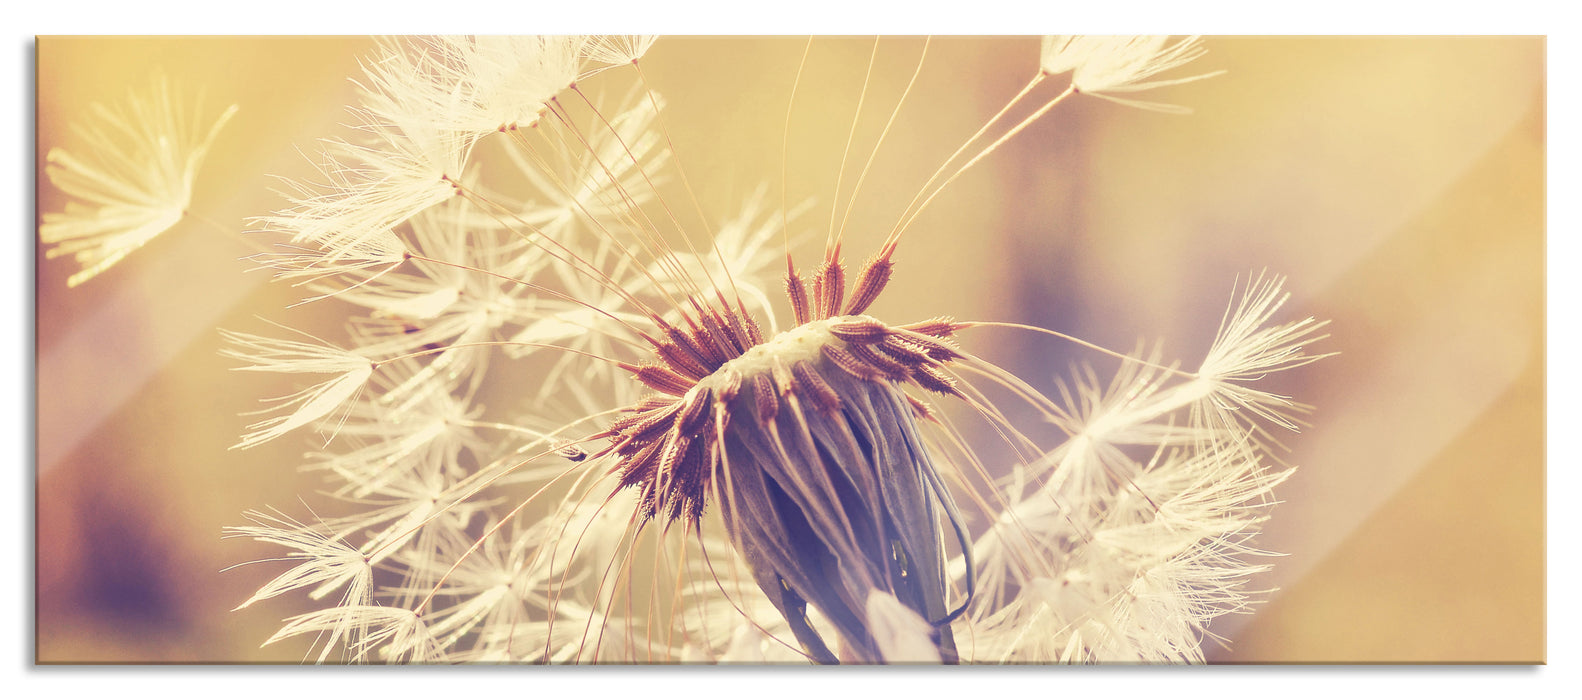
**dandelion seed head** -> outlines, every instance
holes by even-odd
[[[245,370],[310,376],[242,438],[248,447],[309,425],[323,434],[306,459],[348,512],[302,526],[236,530],[295,551],[304,560],[247,603],[299,589],[341,602],[287,620],[277,637],[319,635],[321,661],[337,646],[351,661],[592,663],[669,661],[867,663],[1040,662],[1199,662],[1207,622],[1248,605],[1247,579],[1262,568],[1253,539],[1287,470],[1269,468],[1261,430],[1286,425],[1283,400],[1256,387],[1264,374],[1306,364],[1315,324],[1277,324],[1278,282],[1257,279],[1232,311],[1198,372],[1182,371],[1151,349],[1126,354],[1112,375],[1084,365],[1053,396],[975,354],[996,324],[933,319],[902,325],[867,313],[890,285],[906,283],[894,236],[850,276],[838,240],[814,266],[798,273],[784,229],[801,207],[767,206],[762,187],[716,220],[695,200],[667,126],[668,102],[646,85],[612,100],[576,84],[642,58],[653,37],[448,37],[384,41],[364,69],[353,137],[326,142],[322,183],[294,183],[291,206],[264,221],[296,242],[266,263],[315,294],[347,303],[346,344],[227,335]],[[1199,39],[1052,37],[1044,41],[1043,72],[1071,73],[1075,91],[1105,97],[1206,77],[1154,79],[1202,54]],[[968,166],[1023,129],[1023,123],[967,159]],[[982,434],[1000,440],[1004,460],[987,459]],[[792,321],[782,330],[772,310],[786,305]],[[785,300],[769,292],[781,274]]]

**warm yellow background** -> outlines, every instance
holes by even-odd
[[[1124,350],[1148,340],[1189,365],[1200,360],[1237,276],[1265,268],[1290,277],[1291,314],[1333,319],[1332,358],[1276,382],[1317,409],[1310,428],[1286,441],[1299,472],[1285,487],[1261,544],[1287,554],[1257,586],[1283,589],[1251,615],[1216,626],[1231,648],[1209,644],[1212,661],[1359,662],[1426,661],[1537,662],[1544,661],[1544,41],[1534,38],[1209,38],[1210,54],[1192,67],[1228,74],[1143,96],[1194,107],[1193,116],[1154,115],[1086,97],[1063,106],[963,179],[918,222],[902,247],[896,279],[874,313],[898,321],[937,315],[1032,322]],[[283,393],[263,378],[228,371],[214,327],[270,333],[257,316],[332,333],[331,306],[281,311],[295,296],[238,260],[246,245],[186,222],[79,290],[63,289],[71,265],[38,257],[37,661],[44,662],[300,661],[305,644],[257,645],[306,602],[290,597],[228,613],[280,567],[221,568],[277,552],[218,536],[244,509],[277,506],[298,516],[319,482],[294,470],[308,438],[295,435],[250,452],[230,451],[258,397]],[[47,149],[75,143],[64,126],[94,101],[117,98],[158,67],[188,88],[202,87],[211,110],[235,101],[242,109],[217,142],[196,189],[194,209],[233,228],[280,205],[267,175],[305,176],[314,140],[338,131],[366,39],[38,39],[39,172]],[[705,211],[722,219],[762,181],[777,188],[785,108],[803,39],[663,39],[644,61],[652,85],[669,99],[671,134]],[[935,39],[917,87],[865,185],[847,234],[850,257],[865,257],[930,171],[1035,72],[1037,39]],[[871,40],[815,40],[791,124],[791,197],[819,200],[802,224],[821,234]],[[1103,359],[1025,337],[986,331],[974,349],[1042,385],[1080,359],[1111,370]],[[855,152],[865,156],[914,65],[921,39],[884,40]],[[39,211],[60,210],[62,197],[41,181]]]

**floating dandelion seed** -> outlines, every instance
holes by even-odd
[[[583,73],[579,79],[584,79],[605,70],[636,62],[652,47],[658,37],[653,35],[607,35],[591,37],[581,47],[582,55],[592,62],[608,64]]]
[[[1072,86],[1078,91],[1139,108],[1178,113],[1190,111],[1182,107],[1119,97],[1114,93],[1130,93],[1205,79],[1224,73],[1219,71],[1187,77],[1141,82],[1155,75],[1189,63],[1205,53],[1199,36],[1191,36],[1168,45],[1169,36],[1048,36],[1043,39],[1040,62],[1043,74],[1054,75],[1072,72]]]
[[[1202,54],[1198,39],[1048,37],[1036,77],[932,175],[874,254],[849,279],[833,214],[823,260],[804,273],[771,245],[791,216],[765,216],[761,189],[705,241],[659,188],[668,180],[692,191],[667,131],[667,104],[642,75],[652,36],[388,40],[367,66],[358,139],[326,142],[325,184],[293,183],[293,207],[260,222],[292,238],[293,248],[259,260],[315,294],[357,307],[347,346],[228,333],[243,370],[330,375],[292,396],[242,439],[246,448],[308,426],[328,436],[306,458],[358,512],[305,525],[268,515],[230,533],[287,547],[296,566],[263,587],[245,606],[300,588],[340,603],[291,618],[270,641],[312,634],[322,662],[338,647],[349,661],[603,663],[607,662],[1026,663],[1122,661],[1198,662],[1206,622],[1249,604],[1241,584],[1264,565],[1247,563],[1271,490],[1291,472],[1268,468],[1265,426],[1288,427],[1300,405],[1252,386],[1262,375],[1306,365],[1319,322],[1270,325],[1283,297],[1277,277],[1252,280],[1196,373],[1163,364],[1156,353],[1124,355],[1110,382],[1085,367],[1052,398],[971,350],[1007,329],[1075,340],[1017,323],[936,318],[897,324],[868,314],[899,272],[894,257],[912,223],[950,183],[1072,94],[1115,94],[1207,77],[1147,81]],[[493,353],[536,366],[540,385],[511,388],[536,400],[527,415],[480,403],[500,362]],[[1009,464],[988,464],[958,425],[962,415],[985,424],[1014,455]],[[1073,84],[1014,125],[1000,123],[1048,77],[1071,71]],[[623,70],[639,85],[616,109],[582,90]],[[498,186],[474,161],[486,153],[521,171],[521,183]],[[780,331],[770,292],[777,269],[792,323]],[[1054,441],[1021,423],[1028,414],[1066,434]]]
[[[202,117],[201,105],[186,105],[163,75],[156,77],[148,94],[132,91],[124,102],[110,108],[96,103],[90,107],[94,121],[74,124],[73,130],[83,142],[71,151],[53,147],[47,155],[46,173],[54,186],[77,200],[68,203],[64,212],[45,212],[38,236],[44,244],[53,246],[45,257],[73,256],[83,268],[69,277],[67,283],[72,288],[99,274],[186,217],[197,172],[218,133],[239,108],[233,104],[210,123]]]

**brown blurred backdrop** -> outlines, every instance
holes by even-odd
[[[1298,474],[1284,486],[1261,545],[1286,554],[1254,588],[1280,588],[1253,613],[1215,625],[1229,648],[1209,642],[1210,660],[1256,662],[1544,661],[1544,44],[1541,38],[1209,38],[1209,54],[1181,73],[1226,69],[1227,75],[1143,95],[1195,109],[1193,116],[1157,115],[1090,98],[1065,103],[942,195],[902,244],[895,281],[873,313],[902,321],[938,315],[1031,322],[1122,350],[1150,341],[1189,366],[1201,360],[1237,278],[1264,269],[1289,277],[1287,318],[1310,315],[1334,320],[1324,348],[1342,354],[1276,380],[1278,388],[1318,407],[1307,430],[1286,440]],[[295,471],[308,437],[294,435],[249,452],[230,451],[261,397],[283,393],[263,378],[229,372],[214,328],[269,332],[260,318],[333,330],[329,304],[282,311],[297,296],[246,268],[244,243],[187,221],[78,290],[63,287],[72,265],[38,256],[37,661],[42,662],[300,662],[305,641],[258,648],[284,617],[307,609],[291,596],[229,613],[281,565],[223,568],[277,552],[219,536],[245,509],[276,506],[299,515],[321,483]],[[95,101],[116,100],[160,69],[191,93],[201,86],[211,113],[234,101],[242,109],[216,143],[197,185],[193,209],[234,228],[281,205],[269,175],[306,176],[314,139],[338,134],[366,38],[39,38],[38,154],[76,142],[66,127]],[[720,220],[762,182],[777,193],[786,105],[805,39],[676,38],[660,40],[643,63],[653,87],[667,97],[675,146],[706,212]],[[1038,40],[1027,38],[938,38],[847,225],[849,257],[866,257],[935,167],[1036,71]],[[872,40],[814,40],[791,121],[790,199],[817,199],[802,227],[821,236]],[[1076,360],[1109,372],[1105,359],[1022,336],[986,335],[976,350],[1046,388]],[[884,39],[854,153],[865,155],[914,67],[922,40]],[[38,211],[61,210],[63,196],[40,181]]]

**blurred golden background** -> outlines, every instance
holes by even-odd
[[[1285,440],[1298,473],[1284,487],[1260,545],[1285,554],[1252,588],[1279,588],[1252,614],[1219,621],[1208,657],[1219,662],[1542,662],[1545,658],[1544,463],[1545,46],[1542,38],[1208,38],[1208,54],[1177,74],[1226,69],[1225,75],[1142,96],[1195,109],[1191,116],[1160,115],[1085,97],[1065,103],[956,183],[906,235],[893,284],[873,313],[902,321],[938,315],[1029,322],[1123,350],[1152,341],[1189,366],[1203,358],[1236,279],[1264,269],[1287,276],[1293,297],[1283,316],[1333,319],[1324,349],[1342,354],[1273,380],[1281,390],[1317,407],[1308,429]],[[64,288],[73,265],[37,254],[37,460],[36,659],[40,663],[301,662],[307,640],[258,645],[307,603],[289,596],[230,613],[282,565],[229,566],[277,553],[219,535],[247,509],[274,506],[298,514],[322,483],[295,470],[310,438],[293,435],[248,452],[230,450],[261,398],[282,392],[219,356],[217,328],[267,332],[260,317],[296,326],[334,328],[330,303],[283,311],[298,295],[248,267],[246,244],[187,221],[78,290]],[[309,177],[315,139],[340,134],[361,58],[374,44],[363,38],[41,38],[37,42],[39,212],[60,211],[65,199],[43,179],[44,153],[76,142],[67,126],[96,101],[115,101],[160,69],[190,95],[201,88],[210,113],[241,105],[200,171],[193,210],[235,228],[282,205],[271,176]],[[805,38],[663,38],[642,62],[649,81],[668,100],[671,137],[705,211],[718,222],[764,182],[777,194],[786,108]],[[848,258],[869,255],[929,173],[1037,71],[1037,38],[934,38],[916,87],[881,150],[848,226]],[[789,199],[816,199],[800,228],[821,237],[873,40],[820,38],[813,42],[790,121]],[[882,39],[851,168],[859,167],[916,64],[921,38]],[[1044,387],[1078,360],[1110,372],[1104,359],[1031,338],[985,333],[974,350]]]

